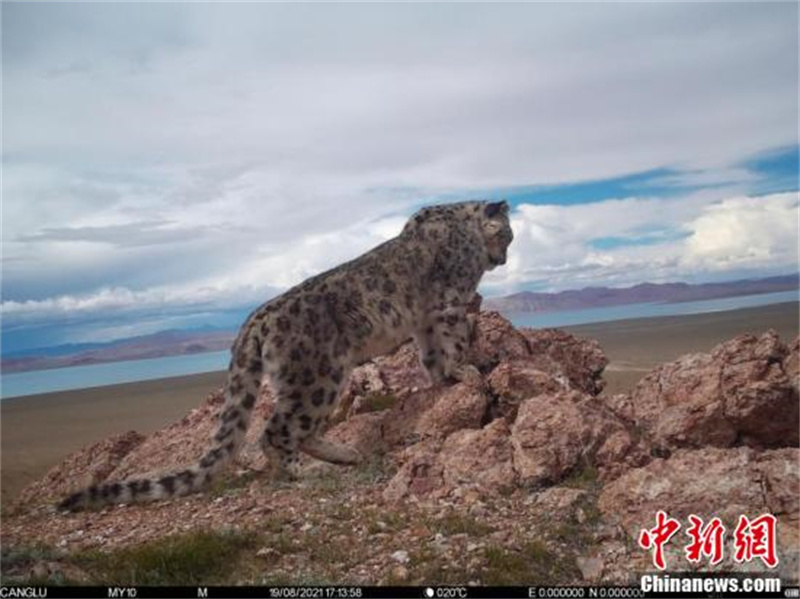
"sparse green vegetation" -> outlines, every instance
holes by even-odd
[[[392,408],[397,403],[397,398],[395,394],[391,393],[370,393],[365,397],[363,411],[366,412],[376,412]]]
[[[482,583],[486,585],[519,585],[542,584],[556,584],[565,580],[573,579],[578,575],[577,568],[572,557],[556,554],[548,549],[541,541],[534,540],[525,544],[520,550],[516,551],[496,546],[488,547],[485,551],[486,567],[481,576]]]
[[[576,549],[581,550],[593,542],[592,532],[602,519],[602,514],[596,504],[596,496],[588,493],[577,500],[575,507],[575,513],[571,514],[567,519],[558,523],[551,529],[552,537]],[[578,520],[577,513],[579,509],[583,514],[582,522]]]
[[[334,509],[330,511],[328,515],[332,518],[339,521],[350,521],[356,518],[357,514],[353,507],[349,505],[345,504],[341,504],[334,507]]]
[[[227,581],[232,574],[243,550],[255,548],[257,539],[254,535],[234,532],[211,532],[202,531],[179,535],[174,535],[134,547],[120,549],[107,553],[94,550],[70,558],[86,570],[95,584],[140,585],[180,585],[189,586]]]
[[[455,584],[464,584],[477,574],[468,571],[465,564],[446,559],[430,547],[423,547],[411,553],[408,566],[411,581],[416,584],[436,584],[440,585]],[[387,584],[394,584],[391,576]],[[408,581],[402,581],[401,584],[408,584]]]
[[[587,463],[585,463],[575,468],[566,479],[562,482],[563,486],[572,488],[588,490],[597,486],[599,478],[599,474],[596,467]]]
[[[385,455],[380,453],[370,453],[352,472],[353,479],[359,484],[372,485],[387,481],[394,473],[394,471]]]
[[[0,568],[4,571],[13,568],[44,560],[55,559],[59,556],[53,548],[43,544],[36,544],[27,546],[3,547],[0,556]]]
[[[477,537],[481,537],[493,532],[493,528],[487,524],[483,523],[468,515],[460,514],[456,512],[448,512],[442,519],[432,521],[430,524],[433,529],[446,535],[465,534]]]
[[[408,521],[406,516],[399,512],[387,511],[382,513],[370,511],[364,514],[364,518],[367,522],[367,530],[369,534],[376,534],[381,532],[385,532],[389,533],[400,530],[408,526]]]
[[[287,516],[275,514],[268,517],[263,520],[261,525],[264,530],[269,533],[278,534],[282,533],[287,526]]]
[[[300,552],[303,548],[299,543],[295,543],[293,537],[288,534],[282,533],[270,539],[265,545],[272,548],[278,553],[282,555],[294,554]]]
[[[72,580],[61,571],[52,571],[43,564],[48,563],[57,563],[62,557],[61,553],[51,547],[41,544],[26,546],[4,547],[0,553],[0,570],[3,574],[2,584],[49,585],[80,584]]]

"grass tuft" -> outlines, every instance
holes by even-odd
[[[433,521],[430,526],[438,532],[449,536],[459,534],[467,534],[471,536],[479,537],[484,536],[494,531],[492,527],[469,516],[453,512],[448,512],[442,519]]]
[[[588,490],[597,486],[599,479],[599,473],[596,467],[590,464],[585,464],[575,468],[566,479],[562,482],[562,486],[578,489]]]
[[[233,572],[244,550],[255,548],[257,538],[249,533],[201,531],[181,535],[174,535],[133,547],[119,549],[106,553],[95,550],[75,556],[75,560],[89,572],[95,584],[108,584],[138,586],[191,586],[225,581]]]
[[[394,407],[397,402],[397,398],[395,394],[391,393],[371,393],[365,397],[363,409],[363,412],[374,412],[386,410]]]
[[[574,580],[579,574],[574,559],[561,555],[557,555],[546,547],[541,541],[534,540],[528,542],[518,551],[509,550],[505,548],[496,546],[487,547],[484,554],[487,561],[486,567],[482,574],[482,583],[491,586],[525,586],[533,584],[563,584],[565,580]]]

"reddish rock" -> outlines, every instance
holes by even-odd
[[[598,395],[605,385],[601,374],[609,362],[597,341],[578,337],[557,329],[535,329],[523,328],[521,330],[528,343],[532,358],[537,367],[559,378],[565,377],[572,387],[592,395]]]
[[[636,412],[631,395],[626,393],[607,395],[601,395],[598,399],[612,412],[623,421],[632,425],[635,421],[635,416]]]
[[[480,428],[487,411],[489,399],[484,391],[468,383],[460,383],[439,388],[434,392],[434,404],[422,414],[415,426],[415,432],[422,437],[446,438],[450,433],[460,430]]]
[[[425,441],[407,449],[400,456],[402,465],[383,492],[384,499],[395,501],[411,496],[418,497],[443,497],[458,489],[474,488],[490,495],[516,487],[517,476],[513,466],[513,449],[510,443],[508,426],[503,419],[498,419],[483,429],[459,430],[448,437],[443,443],[433,440]]]
[[[387,391],[400,395],[407,393],[415,389],[422,389],[432,385],[424,367],[420,363],[416,343],[410,342],[405,344],[392,354],[376,358],[373,362],[377,366]]]
[[[492,408],[492,417],[505,416],[510,423],[515,420],[520,403],[524,400],[544,394],[552,394],[569,389],[569,382],[562,377],[556,378],[550,374],[535,367],[530,360],[514,360],[500,363],[487,378],[487,384],[496,401]]]
[[[657,368],[642,380],[632,394],[633,418],[637,425],[647,430],[655,446],[665,448],[713,446],[725,447],[740,443],[756,446],[772,447],[798,445],[800,417],[797,390],[784,368],[784,360],[790,353],[772,330],[761,336],[741,335],[720,345],[709,354],[693,354]]]
[[[443,482],[451,488],[474,485],[490,492],[501,492],[512,489],[517,485],[517,475],[513,466],[513,448],[510,441],[510,431],[504,419],[497,419],[484,428],[476,430],[459,430],[448,437],[442,445],[440,453],[440,461],[443,467]]]
[[[781,449],[765,451],[756,457],[757,468],[762,474],[762,484],[765,502],[770,512],[777,515],[784,515],[797,517],[800,513],[800,451],[794,448]]]
[[[571,518],[575,512],[575,508],[580,500],[585,497],[587,492],[584,490],[566,487],[556,486],[537,493],[534,497],[534,505],[535,509],[551,515],[554,519]]]
[[[784,359],[783,365],[785,373],[793,383],[796,388],[800,387],[800,336],[794,338],[794,340],[790,346],[788,353]]]
[[[641,463],[641,453],[623,424],[594,398],[576,391],[568,391],[550,395],[544,395],[529,399],[522,403],[512,429],[512,441],[514,448],[514,462],[522,484],[536,486],[556,483],[577,468],[587,465],[613,469],[613,474],[617,474],[617,467],[631,460]]]
[[[444,490],[443,475],[443,467],[438,459],[438,451],[441,444],[437,441],[429,440],[415,445],[403,451],[398,457],[401,465],[394,477],[388,482],[382,493],[383,498],[389,501],[398,501],[408,496],[427,496],[437,491],[436,495],[442,495]]]
[[[778,517],[778,552],[781,565],[779,571],[796,578],[799,553],[797,529],[800,495],[800,472],[798,465],[800,450],[792,448],[758,452],[748,447],[726,448],[709,447],[695,450],[681,449],[665,460],[655,460],[643,468],[633,469],[606,486],[600,495],[598,506],[608,520],[621,525],[631,540],[636,539],[642,528],[652,528],[655,524],[655,513],[661,509],[687,527],[689,514],[698,515],[706,521],[715,516],[720,517],[731,535],[741,514],[753,518],[769,512]],[[680,553],[685,543],[683,538],[675,545],[679,553],[668,556],[668,566],[681,569],[689,565]],[[732,561],[728,551],[726,559],[717,569],[743,569]],[[757,559],[751,566],[757,569],[764,569]]]
[[[330,441],[351,446],[357,449],[366,456],[382,452],[385,448],[382,433],[382,428],[385,417],[385,412],[373,412],[355,415],[330,429],[325,436]]]
[[[387,447],[402,447],[426,438],[442,439],[457,430],[478,428],[483,424],[490,400],[484,391],[468,383],[459,383],[451,386],[438,386],[425,389],[400,397],[394,407],[386,412],[382,432]]]
[[[496,312],[481,312],[474,321],[473,340],[472,345],[468,353],[468,361],[473,364],[483,373],[488,373],[503,360],[523,359],[530,357],[530,351],[525,337],[506,319]]]
[[[760,337],[750,336],[741,336],[720,346],[712,352],[712,357],[722,365],[721,392],[725,402],[725,416],[733,425],[744,442],[755,445],[775,446],[800,445],[800,407],[796,387],[784,369],[783,363],[790,351],[780,340],[776,332],[771,330]]]
[[[382,433],[386,446],[392,448],[401,448],[419,441],[422,437],[417,431],[419,421],[428,410],[430,410],[440,396],[443,388],[426,388],[407,395],[401,395],[394,406],[388,411],[383,421]]]
[[[381,376],[380,370],[374,362],[367,362],[353,370],[347,380],[340,396],[336,411],[331,420],[335,422],[343,420],[349,416],[367,411],[369,407],[366,397],[386,391],[386,386]]]

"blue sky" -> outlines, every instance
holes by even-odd
[[[2,351],[60,343],[102,341],[172,328],[235,327],[249,308],[312,275],[355,256],[397,233],[408,215],[422,204],[477,197],[510,199],[516,237],[507,266],[486,276],[481,290],[488,294],[683,280],[697,282],[778,274],[798,269],[797,4],[789,3],[400,4],[2,3],[3,85],[3,180]]]

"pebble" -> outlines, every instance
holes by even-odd
[[[469,513],[474,516],[487,516],[488,511],[485,505],[481,503],[477,503],[472,505],[469,509]]]
[[[395,580],[402,582],[407,580],[409,575],[409,571],[406,567],[402,565],[398,565],[392,569],[392,575]]]
[[[403,550],[399,550],[394,552],[391,556],[391,558],[401,564],[409,563],[410,559],[408,552]]]
[[[576,564],[580,570],[585,580],[590,581],[598,580],[601,576],[604,568],[604,563],[602,559],[598,557],[576,557]]]
[[[313,527],[314,526],[310,523],[305,523],[300,529],[301,532],[306,532],[310,531]]]

